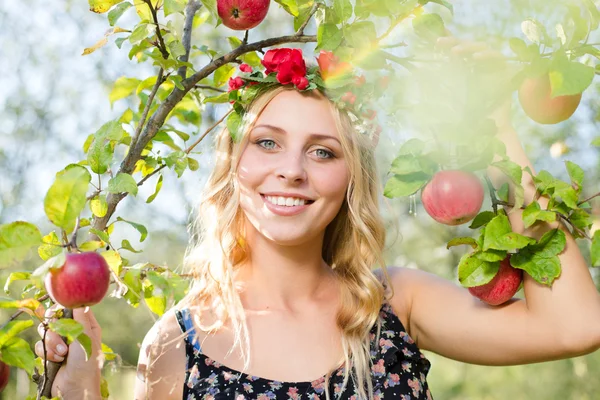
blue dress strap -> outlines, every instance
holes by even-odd
[[[183,333],[187,333],[185,340],[188,344],[192,346],[194,350],[200,352],[201,348],[200,344],[197,339],[196,333],[190,313],[188,308],[183,308],[183,309],[175,311],[176,317],[179,324],[180,328]]]

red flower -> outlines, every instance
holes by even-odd
[[[242,63],[239,68],[242,72],[251,73],[253,71],[252,67],[245,63]]]
[[[293,82],[296,87],[300,90],[302,90],[306,89],[307,86],[308,88],[309,83],[308,79],[304,76],[301,77],[297,76],[293,78]]]
[[[329,51],[321,50],[319,56],[317,60],[321,74],[321,77],[325,80],[331,77],[342,74],[345,72],[350,71],[352,67],[349,63],[345,62],[340,62],[338,57],[336,57],[333,53]]]
[[[361,86],[365,84],[366,82],[366,78],[363,75],[355,77],[355,83],[357,86]]]
[[[351,104],[354,104],[356,100],[356,95],[349,91],[345,93],[344,93],[341,98],[341,101]]]
[[[262,62],[266,69],[265,74],[268,75],[273,72],[277,73],[276,77],[279,82],[284,85],[296,82],[297,81],[306,87],[308,83],[304,84],[304,81],[299,78],[305,78],[306,72],[306,65],[302,56],[302,52],[298,49],[282,48],[279,49],[272,49],[266,52]]]
[[[230,78],[228,82],[229,87],[229,91],[237,90],[238,89],[244,86],[244,82],[242,78],[240,77],[236,77],[234,78]]]

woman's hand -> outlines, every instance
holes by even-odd
[[[85,333],[90,337],[92,344],[92,355],[87,361],[85,352],[79,343],[72,343],[68,346],[57,333],[48,330],[46,334],[46,356],[48,361],[64,362],[57,374],[52,386],[52,397],[60,395],[66,400],[79,399],[101,400],[100,392],[101,370],[103,362],[103,354],[101,350],[101,328],[90,309],[86,308],[73,309],[73,316],[75,320],[83,325]],[[35,351],[37,355],[43,358],[44,354],[43,344],[41,340],[35,343]],[[56,312],[56,308],[52,307],[46,313],[49,322]],[[44,336],[44,327],[41,323],[38,327],[38,332],[43,339]]]

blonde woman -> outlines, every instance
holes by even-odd
[[[245,71],[246,79],[230,81],[231,90],[255,87],[255,95],[245,104],[233,104],[244,118],[238,134],[222,131],[216,139],[216,164],[204,191],[194,233],[196,239],[184,260],[196,276],[193,287],[185,299],[156,323],[142,343],[134,399],[431,399],[426,379],[430,364],[419,349],[425,349],[464,362],[491,365],[524,364],[580,355],[600,348],[600,299],[580,251],[568,232],[567,247],[560,257],[564,272],[550,289],[525,278],[525,300],[514,300],[500,307],[485,306],[462,288],[424,272],[396,267],[385,267],[382,254],[386,234],[378,209],[380,190],[373,153],[377,127],[361,120],[354,103],[361,101],[346,94],[343,106],[320,88],[321,79],[332,71],[321,58],[318,77],[306,71],[300,50],[280,49],[267,52],[263,64],[277,81],[253,81],[251,68]],[[90,311],[77,309],[74,317],[83,323],[94,342],[95,356],[86,362],[78,345],[67,348],[56,335],[48,334],[49,359],[66,360],[54,384],[53,394],[61,393],[65,399],[100,399],[100,328]],[[511,160],[532,168],[504,112],[496,119]],[[478,43],[453,46],[452,52],[485,56],[487,46]],[[510,214],[514,229],[539,238],[549,226],[524,231],[518,213]],[[526,196],[532,197],[534,188],[526,181]],[[495,184],[502,184],[502,176],[491,174]],[[43,355],[40,341],[35,350]]]

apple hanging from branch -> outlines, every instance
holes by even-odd
[[[95,252],[85,252],[81,253],[67,253],[65,261],[63,265],[57,268],[50,268],[45,280],[45,285],[49,294],[54,301],[67,308],[76,308],[94,305],[100,302],[107,293],[110,282],[110,269],[105,259],[99,254]]]
[[[248,30],[257,26],[265,19],[269,8],[270,0],[217,0],[217,11],[219,16],[222,20],[223,24],[229,28],[235,30]]]
[[[458,170],[443,170],[434,174],[432,178],[423,188],[421,194],[421,199],[425,210],[433,219],[440,223],[448,225],[459,225],[467,222],[473,219],[478,213],[482,205],[484,197],[484,190],[480,180],[476,175],[470,172]]]
[[[10,375],[10,366],[1,361],[0,362],[0,393],[4,390],[8,383]]]
[[[551,96],[551,84],[549,75],[546,73],[541,75],[524,79],[518,91],[518,95],[519,101],[525,113],[533,120],[541,124],[556,124],[566,120],[572,116],[580,103],[582,95],[581,93],[571,95]]]

